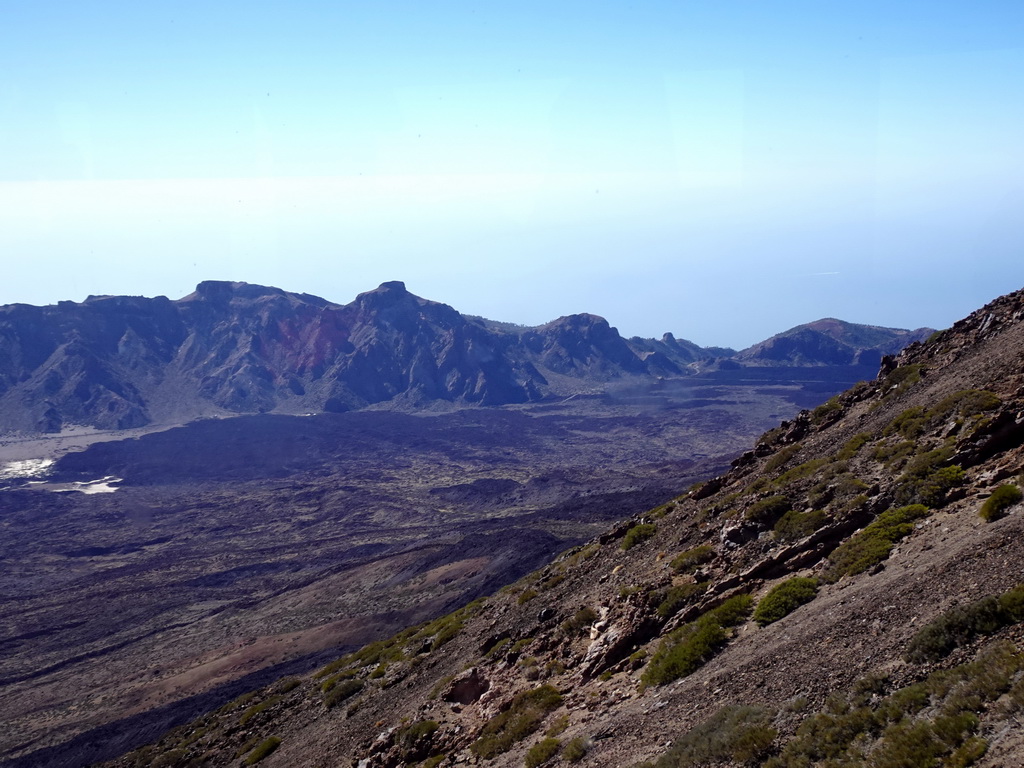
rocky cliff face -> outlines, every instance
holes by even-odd
[[[885,361],[879,376],[768,432],[724,474],[643,515],[636,516],[490,597],[337,660],[313,675],[287,680],[243,697],[120,761],[117,765],[256,763],[269,766],[330,763],[350,766],[453,765],[535,766],[550,764],[675,766],[726,765],[1008,766],[1024,764],[1020,720],[1024,715],[1024,476],[1024,293],[1018,291]]]
[[[0,430],[56,432],[71,424],[118,430],[154,423],[181,423],[207,414],[341,412],[383,403],[411,409],[439,402],[490,406],[533,401],[552,393],[567,395],[587,385],[623,377],[671,377],[692,373],[711,361],[730,358],[733,350],[705,349],[667,334],[660,340],[624,339],[602,318],[587,314],[568,316],[535,328],[512,328],[462,315],[451,307],[409,294],[402,282],[390,282],[358,296],[350,305],[337,305],[317,297],[249,284],[209,281],[184,298],[98,297],[44,307],[13,305],[0,308]],[[848,365],[862,361],[868,370],[881,356],[913,338],[904,332],[875,329],[876,341],[859,339],[854,346],[834,337],[862,327],[830,321],[833,325],[776,338],[742,358],[746,364]]]

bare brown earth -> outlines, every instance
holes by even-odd
[[[565,549],[600,533],[610,522],[663,502],[690,481],[713,474],[762,430],[838,389],[835,370],[756,371],[614,388],[531,405],[420,415],[376,411],[310,416],[253,416],[203,421],[163,431],[141,430],[129,440],[110,441],[111,433],[86,430],[47,441],[9,441],[5,460],[63,456],[45,485],[0,480],[0,574],[0,706],[6,726],[0,733],[0,755],[16,764],[67,765],[114,755],[284,673],[306,673],[333,656],[497,590]],[[54,493],[47,489],[112,476],[123,480],[111,494]]]
[[[260,766],[391,766],[424,764],[518,766],[548,730],[564,744],[578,737],[587,748],[579,766],[625,766],[659,757],[670,741],[732,702],[765,706],[777,733],[768,748],[746,762],[759,764],[789,743],[801,722],[869,675],[882,695],[973,658],[1000,642],[1024,643],[1024,625],[1014,624],[972,640],[935,662],[909,662],[903,654],[916,631],[949,609],[1024,583],[1024,504],[1016,503],[1000,521],[984,523],[976,513],[997,485],[1024,481],[1024,292],[1002,298],[926,343],[909,348],[877,379],[768,433],[725,474],[648,513],[638,515],[442,623],[427,625],[345,658],[324,672],[276,683],[175,730],[150,747],[122,758],[116,765],[234,765],[254,756],[268,736],[281,740]],[[919,498],[908,480],[913,460],[941,447],[951,451],[941,465],[961,467],[962,481],[928,500],[931,509],[875,567],[823,582],[816,598],[766,628],[744,621],[696,671],[666,684],[640,685],[647,663],[670,632],[740,593],[761,599],[771,587],[794,574],[824,576],[837,566],[828,557],[884,510]],[[977,702],[972,733],[984,741],[986,753],[968,763],[987,768],[1024,765],[1020,707],[1005,696],[991,703]],[[473,751],[488,722],[510,707],[515,696],[546,683],[562,696],[538,723],[490,758]],[[775,518],[757,518],[757,502],[781,493],[794,510],[824,509],[824,527],[788,544],[773,533]],[[693,575],[674,573],[672,558],[701,543],[712,547],[713,557]],[[656,611],[665,589],[698,580],[708,587],[665,615]],[[323,688],[329,674],[361,682],[362,689],[332,708]],[[956,411],[964,390],[985,389],[999,399],[980,413]],[[860,765],[918,765],[872,761],[879,733],[862,738]],[[917,431],[898,427],[914,406],[929,414]],[[656,526],[651,537],[629,548],[630,530],[639,523]],[[865,437],[844,459],[838,455],[856,434]],[[911,455],[890,459],[909,434]],[[441,647],[438,640],[445,625],[458,633]],[[562,765],[567,759],[555,756],[544,764]],[[927,707],[914,717],[934,715]]]

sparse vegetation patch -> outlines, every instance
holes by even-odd
[[[822,510],[805,511],[790,510],[781,517],[773,528],[776,539],[785,543],[799,540],[809,535],[824,526],[828,519],[827,514]]]
[[[753,521],[764,524],[769,524],[773,523],[792,507],[787,497],[780,495],[775,495],[758,501],[749,507],[745,514],[746,518]]]
[[[272,736],[260,743],[250,754],[245,760],[245,764],[250,766],[256,764],[276,750],[281,745],[281,739]]]
[[[561,743],[559,739],[550,737],[546,737],[529,749],[526,754],[524,762],[526,768],[535,768],[550,760],[558,753]]]
[[[674,741],[668,751],[654,762],[644,763],[633,768],[694,768],[698,766],[723,764],[727,762],[747,764],[764,757],[777,736],[776,730],[771,727],[771,713],[763,707],[729,705],[720,709],[705,722],[691,729],[685,734]]]
[[[917,632],[908,645],[904,657],[909,661],[918,663],[940,660],[957,647],[965,645],[978,636],[991,634],[1008,625],[1024,620],[1024,584],[1018,586],[998,596],[989,596],[964,606],[957,606],[947,611]]]
[[[978,515],[987,522],[993,522],[1004,516],[1007,509],[1020,502],[1024,496],[1017,486],[1010,484],[1005,484],[996,488],[983,504]]]
[[[671,561],[671,566],[677,573],[684,574],[688,574],[693,572],[702,565],[714,559],[715,555],[714,549],[708,545],[699,545],[681,553]]]
[[[930,511],[924,505],[916,504],[888,510],[879,515],[873,522],[837,548],[829,557],[830,565],[824,576],[825,581],[834,582],[845,575],[854,575],[862,572],[885,560],[897,542],[911,533],[914,529],[914,522],[928,515]]]
[[[742,622],[751,612],[753,601],[749,595],[737,595],[695,620],[674,631],[664,639],[642,675],[642,682],[647,685],[662,685],[690,674],[704,664],[728,642],[729,636],[728,629]]]
[[[758,604],[752,618],[763,627],[786,616],[800,606],[814,599],[817,593],[818,583],[816,578],[793,577],[771,589],[768,593]]]
[[[505,752],[537,730],[546,714],[558,708],[562,702],[562,697],[552,685],[543,685],[538,688],[518,694],[512,701],[508,709],[494,716],[485,724],[477,741],[472,744],[470,748],[473,753],[480,757],[488,759]]]
[[[974,662],[951,669],[933,672],[924,681],[902,688],[883,698],[884,679],[867,679],[856,685],[850,698],[832,696],[823,711],[806,719],[778,755],[765,763],[766,768],[806,768],[811,765],[850,766],[868,765],[872,768],[893,768],[927,766],[968,766],[985,754],[988,742],[976,735],[982,714],[1004,693],[1010,690],[1024,666],[1024,657],[1012,645],[1002,644],[986,651]]]
[[[653,537],[657,531],[657,526],[652,523],[641,523],[630,528],[624,537],[621,547],[624,550],[628,550],[637,545]]]

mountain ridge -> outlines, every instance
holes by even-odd
[[[17,304],[0,307],[0,428],[10,431],[56,433],[69,424],[119,430],[159,423],[180,423],[204,416],[249,413],[343,412],[372,406],[413,409],[435,404],[492,406],[532,402],[582,391],[590,384],[631,377],[674,378],[721,366],[860,365],[867,371],[887,353],[927,334],[931,329],[907,331],[822,321],[799,327],[739,353],[721,347],[704,348],[666,333],[661,339],[624,338],[604,318],[586,313],[566,316],[535,327],[517,326],[463,315],[450,306],[412,295],[401,281],[386,282],[343,306],[313,295],[240,282],[205,281],[183,299],[90,295],[83,303],[63,302],[45,307]],[[870,345],[836,339],[837,329],[850,338],[874,332]]]

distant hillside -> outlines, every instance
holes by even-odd
[[[670,768],[705,766],[972,766],[995,768],[1024,764],[1024,474],[1024,295],[1023,291],[1006,296],[886,362],[880,375],[769,431],[723,475],[693,487],[668,503],[629,519],[492,595],[328,663],[317,672],[282,680],[241,697],[115,762],[119,766],[256,764],[274,766],[334,764],[360,767],[477,765],[508,767],[570,764]],[[82,755],[97,754],[98,734],[78,745]]]
[[[537,327],[524,327],[464,316],[451,307],[410,294],[402,282],[388,282],[342,306],[314,296],[250,284],[207,281],[183,299],[104,296],[40,307],[18,304],[0,307],[0,431],[57,432],[69,424],[117,430],[147,425],[183,423],[202,416],[263,413],[345,412],[379,404],[410,410],[440,404],[491,406],[539,401],[550,395],[569,395],[615,379],[680,377],[734,360],[745,366],[861,365],[865,377],[873,375],[881,357],[922,334],[824,320],[798,328],[735,355],[733,350],[702,347],[667,334],[661,339],[625,339],[602,318],[588,314],[569,315]]]
[[[831,318],[798,326],[754,345],[736,354],[734,359],[749,365],[860,365],[877,366],[884,355],[895,354],[912,342],[925,340],[935,329],[923,328],[912,331],[849,323]]]

